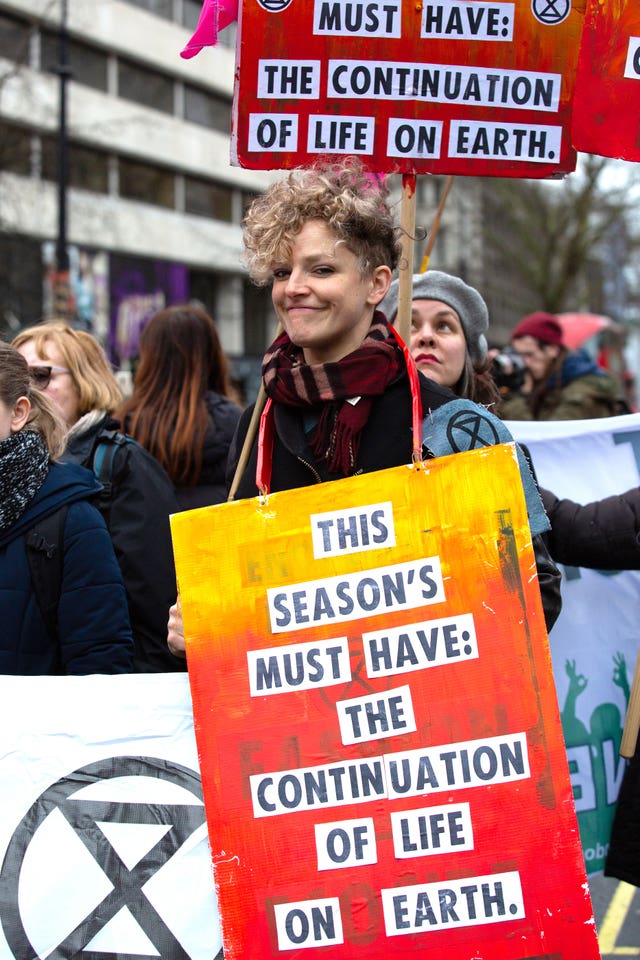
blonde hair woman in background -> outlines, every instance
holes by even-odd
[[[133,670],[133,643],[122,578],[103,519],[91,502],[101,488],[91,473],[76,465],[55,462],[64,445],[64,427],[50,401],[32,385],[26,360],[11,346],[0,342],[0,623],[0,673],[16,675],[117,673]],[[55,617],[49,617],[41,608],[42,601],[35,586],[30,551],[50,551],[44,524],[52,516],[60,526],[61,575]]]

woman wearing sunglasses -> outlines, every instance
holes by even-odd
[[[14,675],[78,674],[131,672],[133,644],[124,588],[111,541],[99,512],[91,502],[100,488],[91,473],[75,465],[56,462],[64,443],[65,430],[51,402],[33,386],[25,359],[10,345],[0,342],[0,622],[0,673]],[[35,587],[31,554],[41,549],[40,533],[49,517],[60,516],[61,529],[62,567],[54,619],[47,617],[40,607],[41,597]]]
[[[52,321],[25,329],[14,339],[13,344],[27,361],[32,380],[55,406],[65,422],[67,430],[65,458],[89,468],[102,479],[104,489],[98,503],[107,524],[124,580],[135,643],[135,669],[140,672],[167,672],[184,669],[184,662],[176,659],[166,648],[166,613],[177,594],[168,516],[178,510],[173,484],[158,462],[142,447],[118,433],[119,424],[113,415],[122,403],[122,392],[103,350],[97,340],[87,332],[73,329],[62,321]],[[110,463],[108,474],[104,469],[105,461]]]

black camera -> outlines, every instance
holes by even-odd
[[[527,368],[525,362],[519,353],[510,347],[506,347],[493,357],[491,367],[491,373],[501,392],[516,392],[520,390],[524,383]]]

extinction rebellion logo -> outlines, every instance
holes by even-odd
[[[532,0],[531,5],[532,12],[538,21],[543,24],[553,26],[560,24],[566,19],[571,11],[571,0]]]
[[[279,13],[286,9],[293,0],[257,0],[260,7],[269,12]]]
[[[212,960],[216,949],[215,904],[209,856],[193,856],[199,845],[206,842],[206,826],[200,778],[195,771],[170,761],[145,757],[116,757],[93,763],[70,774],[49,787],[30,807],[11,838],[0,873],[0,923],[14,960],[49,958],[91,960],[112,956],[122,960]]]

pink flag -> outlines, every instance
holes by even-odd
[[[236,20],[238,16],[238,6],[239,0],[203,0],[203,4],[196,30],[180,54],[181,58],[188,59],[194,57],[205,46],[214,46],[217,42],[218,32]]]

